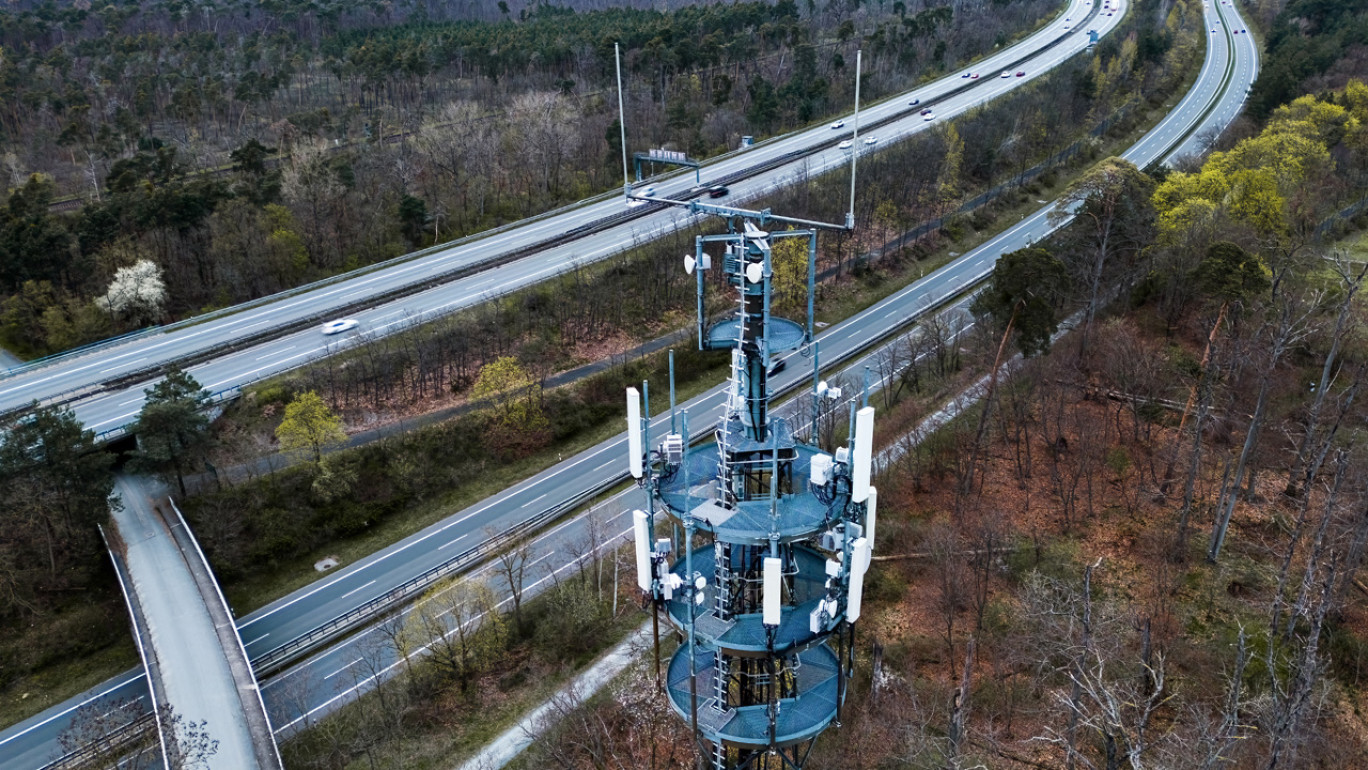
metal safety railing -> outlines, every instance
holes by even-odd
[[[348,633],[411,602],[445,577],[464,571],[537,531],[599,493],[598,487],[581,492],[497,534],[342,614],[291,640],[253,658],[250,663],[259,678],[306,655],[321,645]],[[625,469],[621,474],[608,482],[609,486],[626,479],[628,475]]]
[[[149,743],[142,750],[147,751],[156,748],[148,740],[147,734],[156,729],[157,719],[154,713],[147,713],[137,718],[111,730],[98,740],[66,754],[44,766],[41,770],[82,770],[99,761],[107,762],[116,757],[121,757],[139,743]]]

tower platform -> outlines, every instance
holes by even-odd
[[[796,573],[791,575],[791,603],[782,607],[782,620],[775,629],[772,641],[762,621],[762,613],[734,614],[724,620],[715,610],[718,587],[715,581],[710,581],[704,590],[705,598],[695,617],[695,634],[701,644],[707,644],[738,656],[768,656],[771,652],[779,654],[823,640],[829,632],[811,633],[809,617],[825,594],[824,573],[825,556],[810,548],[795,546],[792,551]],[[687,629],[690,619],[688,602],[681,594],[673,600],[665,602],[671,621],[682,630]],[[694,551],[691,557],[693,569],[707,576],[715,575],[716,555],[713,548],[703,548]],[[679,559],[673,566],[674,573],[685,579],[685,559]],[[734,565],[736,571],[745,565]]]
[[[691,715],[691,697],[688,654],[694,655],[695,680],[698,696],[698,722],[700,730],[708,741],[746,748],[785,747],[815,738],[832,722],[836,714],[838,697],[838,663],[836,655],[825,645],[815,646],[797,654],[798,663],[791,672],[780,675],[794,677],[798,696],[778,699],[772,737],[769,703],[720,709],[713,690],[716,679],[716,649],[697,644],[692,647],[686,644],[676,651],[670,662],[667,678],[667,688],[673,708],[687,721]]]

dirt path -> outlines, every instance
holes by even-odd
[[[524,716],[519,722],[498,736],[476,755],[460,765],[457,770],[501,770],[543,733],[558,722],[563,709],[576,707],[589,698],[624,670],[651,646],[651,623],[647,622],[547,700]]]

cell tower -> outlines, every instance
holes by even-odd
[[[685,269],[697,278],[698,346],[704,350],[731,350],[731,366],[725,404],[709,439],[694,447],[686,410],[676,424],[672,364],[670,431],[657,446],[651,443],[648,393],[627,389],[630,471],[646,492],[646,508],[634,512],[637,581],[651,602],[656,626],[657,678],[675,710],[689,722],[715,770],[799,770],[805,763],[818,735],[838,718],[853,668],[854,624],[860,616],[863,581],[873,551],[877,493],[870,485],[874,409],[850,407],[850,443],[831,454],[800,440],[788,419],[770,413],[770,376],[778,372],[776,355],[800,349],[813,360],[811,442],[816,442],[818,413],[824,404],[839,404],[840,392],[821,381],[813,325],[817,229],[852,230],[856,152],[851,154],[851,205],[841,226],[686,200],[634,195],[627,172],[624,111],[619,67],[619,100],[625,195],[727,218],[727,234],[696,237],[695,254],[685,257]],[[807,326],[771,315],[773,268],[771,242],[787,238],[807,238]],[[736,292],[736,310],[712,324],[705,315],[705,277],[720,246],[719,260],[726,286]],[[658,619],[662,610],[684,637],[660,683]],[[682,526],[683,536],[657,539],[657,516],[664,514]],[[857,53],[853,139],[858,137],[860,57]],[[803,227],[770,234],[761,229],[772,221]]]
[[[710,440],[691,447],[686,412],[676,432],[671,404],[671,432],[652,448],[640,392],[631,387],[627,398],[631,472],[647,491],[647,509],[634,512],[638,585],[681,632],[685,640],[669,662],[664,684],[671,703],[704,742],[714,770],[802,768],[817,736],[837,718],[853,668],[853,624],[860,617],[862,586],[874,544],[876,491],[870,486],[873,408],[851,409],[853,443],[830,454],[798,439],[788,419],[771,414],[769,380],[777,354],[812,345],[814,410],[839,398],[839,391],[820,382],[811,335],[811,293],[807,328],[771,315],[772,239],[808,237],[810,292],[815,265],[816,229],[766,233],[755,224],[776,216],[694,203],[694,207],[742,220],[742,231],[697,238],[695,254],[686,258],[686,269],[697,275],[699,347],[732,351],[725,406]],[[714,267],[706,248],[718,247],[726,284],[737,293],[737,310],[711,325],[703,315],[704,273]],[[654,539],[658,514],[665,514],[682,526],[683,540]]]

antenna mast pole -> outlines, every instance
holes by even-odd
[[[852,148],[851,157],[851,173],[849,207],[846,219],[846,228],[853,230],[855,222],[853,213],[855,198],[856,164],[859,153],[859,147],[858,143]],[[855,89],[854,132],[854,141],[858,141],[859,117],[859,105],[862,50],[857,50],[856,82]]]
[[[625,114],[621,72],[619,43],[615,43],[615,64],[617,80],[619,108],[620,145],[622,157],[624,180],[624,191],[625,195],[630,189],[630,185],[625,138]],[[853,187],[852,189],[852,210],[853,208]],[[858,69],[857,71],[857,83],[858,81]]]

